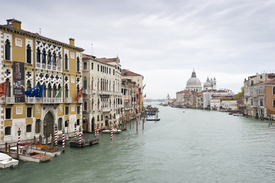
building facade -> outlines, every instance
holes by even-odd
[[[76,102],[76,96],[82,85],[82,66],[81,62],[83,49],[74,45],[74,39],[70,39],[68,44],[47,38],[36,33],[32,33],[21,29],[21,22],[14,19],[8,19],[6,25],[0,25],[0,47],[1,51],[0,60],[0,82],[8,81],[8,87],[6,96],[0,97],[1,110],[0,111],[1,116],[0,127],[0,143],[11,142],[17,141],[19,128],[21,132],[21,139],[23,140],[41,136],[45,136],[51,139],[54,135],[54,129],[56,125],[60,136],[64,128],[67,135],[73,134],[75,122],[80,126],[82,119],[82,99]],[[26,97],[24,92],[40,85],[43,85],[43,97]],[[57,97],[59,93],[60,97]]]
[[[121,122],[122,104],[121,81],[120,60],[117,58],[110,59],[104,58],[97,58],[91,55],[83,54],[83,101],[83,129],[88,132],[93,132],[95,123],[99,129],[110,128],[110,125],[117,125]]]

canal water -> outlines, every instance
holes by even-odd
[[[112,142],[109,134],[100,134],[100,144],[80,149],[66,146],[66,152],[46,163],[42,163],[20,162],[17,168],[4,170],[0,170],[0,183],[15,182],[38,182],[42,183],[53,182],[153,182],[179,182],[194,183],[198,182],[208,183],[219,182],[223,183],[242,182],[253,182],[258,183],[269,182],[275,182],[275,124],[269,127],[267,122],[246,117],[232,116],[227,113],[212,111],[188,109],[182,109],[158,106],[157,103],[147,103],[159,108],[160,112],[158,116],[162,119],[158,122],[152,122],[146,121],[144,131],[141,123],[137,132],[133,121],[127,125],[127,130],[119,134],[115,134]],[[92,134],[86,134],[86,137],[94,135]]]

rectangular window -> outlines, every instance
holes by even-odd
[[[65,122],[65,127],[68,127],[69,125],[69,121],[67,119]]]
[[[40,133],[40,129],[41,121],[40,119],[36,119],[35,126],[35,133]]]
[[[91,70],[93,70],[93,61],[91,64]]]
[[[87,69],[87,62],[84,62],[84,67],[83,65],[84,69]]]
[[[111,74],[111,67],[109,70],[109,74]]]
[[[273,95],[275,95],[275,87],[273,87]]]
[[[77,114],[80,114],[80,106],[77,106]]]
[[[11,128],[12,127],[9,126],[5,127],[5,135],[11,135]]]
[[[97,121],[99,121],[99,114],[97,117]]]
[[[275,99],[273,99],[273,107],[275,107]]]
[[[31,132],[32,125],[30,124],[29,123],[26,127],[26,132]]]
[[[62,130],[62,118],[59,118],[58,121],[58,130]]]
[[[31,118],[32,116],[32,108],[31,107],[27,107],[27,118]]]
[[[113,69],[113,75],[115,75],[115,69]]]
[[[69,115],[69,106],[65,106],[65,115]]]
[[[98,72],[99,70],[99,63],[98,65]]]
[[[11,119],[11,108],[6,108],[5,111],[5,119]]]

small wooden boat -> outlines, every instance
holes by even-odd
[[[119,129],[114,128],[113,131],[114,134],[120,133],[122,131]],[[109,130],[105,129],[107,130],[102,130],[102,133],[111,133],[111,130]]]
[[[58,150],[58,148],[49,146],[50,145],[43,145],[37,144],[33,144],[32,146],[33,152],[42,153],[46,153],[46,154],[51,156],[53,157],[61,154],[61,151]]]
[[[0,168],[3,169],[9,168],[12,167],[12,168],[18,166],[19,161],[15,159],[14,159],[8,155],[3,153],[0,153]]]

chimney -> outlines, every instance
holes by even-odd
[[[7,25],[8,25],[15,28],[19,30],[21,30],[21,21],[19,21],[15,19],[7,19],[6,22],[7,20]]]
[[[73,38],[69,38],[70,45],[73,46],[74,46],[74,39]]]

